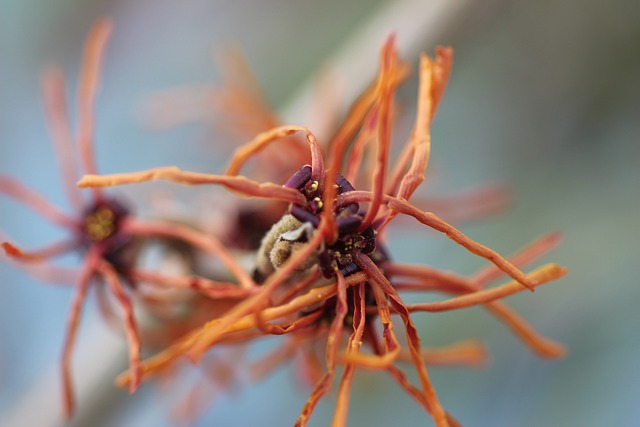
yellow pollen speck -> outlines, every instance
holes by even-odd
[[[104,240],[112,234],[115,230],[115,223],[114,225],[115,215],[112,210],[106,207],[102,207],[90,214],[85,219],[85,231],[89,239],[96,242]]]

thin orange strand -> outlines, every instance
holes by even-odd
[[[372,355],[356,353],[348,353],[344,358],[345,363],[357,365],[359,367],[371,369],[384,369],[394,364],[400,354],[401,348],[393,331],[393,324],[390,317],[390,311],[383,291],[378,287],[373,286],[372,289],[376,302],[376,310],[383,327],[383,335],[385,347],[385,353]]]
[[[371,106],[379,99],[382,88],[385,84],[385,79],[389,78],[386,74],[386,67],[383,60],[376,83],[375,89],[370,92],[368,90],[362,98],[355,104],[347,118],[347,119],[330,145],[329,166],[323,182],[319,181],[325,187],[323,190],[323,198],[324,206],[321,215],[332,226],[328,227],[333,231],[328,240],[330,244],[337,239],[337,229],[334,224],[333,211],[335,204],[335,197],[337,193],[336,183],[337,175],[341,171],[344,158],[347,148],[350,143],[353,136],[361,124],[362,120],[366,117]],[[382,50],[382,57],[385,58],[395,49],[393,48],[395,41],[394,36],[390,36],[385,43]],[[391,65],[395,64],[394,60]]]
[[[41,78],[41,88],[46,118],[49,132],[58,161],[59,168],[67,198],[75,210],[84,210],[84,202],[75,185],[77,175],[74,141],[70,125],[65,95],[66,90],[62,71],[57,67],[50,67],[43,72]]]
[[[179,357],[183,354],[202,336],[203,332],[222,322],[220,317],[209,322],[202,327],[190,333],[179,341],[157,354],[142,362],[143,377],[145,378],[167,369]],[[272,320],[297,313],[305,307],[309,307],[334,296],[337,291],[336,283],[322,287],[310,289],[307,294],[297,297],[285,304],[263,310],[262,319],[267,320]],[[255,315],[247,314],[228,327],[226,333],[234,332],[248,329],[255,326]],[[367,279],[366,273],[358,272],[345,278],[346,286],[352,286]],[[125,372],[116,378],[116,384],[120,386],[127,385],[130,380],[129,372]]]
[[[398,264],[389,262],[384,265],[385,272],[391,276],[406,276],[418,278],[422,281],[416,284],[404,284],[394,281],[394,287],[399,290],[407,289],[411,290],[426,291],[432,290],[451,293],[468,293],[482,289],[484,283],[476,279],[469,280],[451,273],[442,272],[427,267]],[[513,310],[504,303],[496,300],[485,304],[485,308],[509,327],[524,344],[536,353],[544,357],[563,357],[566,353],[566,348],[561,344],[542,336]],[[516,258],[511,259],[517,266],[525,262],[525,256],[535,255],[535,251],[540,249],[537,245],[543,241],[535,243],[532,247],[533,251],[524,251]]]
[[[414,364],[418,373],[419,378],[423,388],[424,395],[432,414],[437,427],[450,427],[446,412],[440,403],[437,395],[429,377],[428,371],[424,362],[420,346],[420,339],[416,328],[410,316],[409,311],[398,294],[389,281],[369,257],[361,254],[356,259],[356,263],[370,276],[372,283],[380,287],[388,297],[393,308],[401,317],[405,325],[407,340]]]
[[[360,230],[364,230],[369,227],[371,223],[378,213],[383,194],[391,140],[391,115],[393,100],[393,96],[395,89],[391,75],[392,70],[397,60],[397,55],[392,37],[389,41],[384,47],[382,53],[382,65],[380,75],[380,94],[377,106],[378,108],[377,133],[377,162],[372,177],[372,189],[373,197],[371,201],[370,206],[359,228]]]
[[[424,179],[424,173],[428,163],[430,152],[430,127],[438,105],[446,87],[452,64],[453,49],[438,47],[436,51],[435,62],[425,55],[421,55],[420,72],[420,83],[418,97],[417,115],[411,137],[405,146],[391,176],[387,194],[394,194],[399,186],[398,197],[409,198],[416,188]],[[410,160],[413,161],[408,172],[404,174]]]
[[[300,262],[310,256],[318,247],[324,239],[324,230],[326,227],[326,223],[322,221],[307,245],[295,254],[291,256],[283,266],[268,278],[266,282],[262,285],[260,291],[251,297],[241,302],[233,308],[218,322],[208,328],[206,325],[201,334],[188,352],[188,356],[193,360],[198,360],[209,347],[213,345],[224,332],[237,320],[243,316],[252,312],[262,309],[276,289],[279,287],[288,279]]]
[[[78,120],[77,138],[84,170],[88,174],[96,174],[97,170],[93,150],[94,126],[95,113],[94,104],[99,87],[102,64],[108,40],[112,31],[112,21],[105,19],[101,19],[96,22],[90,32],[85,43],[83,58],[78,86],[77,112]],[[101,191],[95,188],[94,194],[97,198],[101,198]]]
[[[124,322],[124,328],[126,333],[129,350],[129,356],[130,370],[132,373],[132,379],[129,385],[129,392],[134,393],[141,382],[141,344],[138,330],[133,310],[133,306],[131,300],[125,291],[113,267],[108,263],[103,261],[99,264],[98,269],[102,274],[115,297],[122,311]]]
[[[519,286],[519,282],[514,280],[500,286],[490,289],[482,290],[470,293],[444,301],[432,303],[419,304],[415,304],[408,307],[410,311],[426,311],[430,312],[445,311],[463,308],[475,305],[484,304],[521,292],[523,288]],[[541,285],[557,279],[566,274],[567,269],[555,264],[547,264],[535,270],[527,276],[533,279],[537,285]]]
[[[226,170],[226,174],[230,176],[234,176],[238,174],[243,165],[249,158],[265,148],[269,144],[280,139],[294,134],[300,132],[304,133],[310,148],[312,165],[312,179],[319,181],[321,174],[324,173],[324,167],[322,153],[315,137],[308,129],[300,126],[280,126],[259,134],[251,141],[244,145],[236,149]]]
[[[41,216],[45,219],[64,228],[71,229],[75,228],[80,224],[77,220],[63,212],[38,193],[15,179],[6,175],[0,174],[0,192],[8,196],[25,205]]]
[[[96,271],[100,256],[99,251],[94,245],[87,254],[77,282],[75,286],[75,290],[70,309],[68,314],[61,365],[62,374],[63,400],[65,418],[68,419],[73,415],[75,408],[75,396],[73,383],[71,375],[71,358],[82,311],[82,307],[85,300],[92,276]]]
[[[343,332],[344,320],[348,310],[346,290],[347,288],[344,278],[340,272],[336,270],[338,294],[335,317],[332,322],[327,340],[326,349],[327,371],[323,377],[319,380],[303,408],[300,416],[295,423],[295,427],[305,427],[314,409],[318,402],[326,393],[332,384],[335,373],[335,368],[338,346]]]
[[[363,337],[366,319],[364,283],[360,283],[354,293],[354,311],[353,328],[354,330],[349,339],[348,346],[348,354],[355,354],[359,353]],[[356,366],[352,364],[348,364],[344,369],[339,385],[332,427],[345,427],[347,424],[347,418],[349,403],[349,395],[355,372]]]
[[[219,258],[239,282],[239,286],[244,289],[251,290],[258,287],[249,275],[220,241],[212,235],[206,235],[178,224],[170,223],[143,221],[131,218],[126,218],[120,226],[123,233],[129,233],[135,236],[142,236],[165,237],[176,238],[210,253]]]
[[[527,264],[558,246],[562,239],[562,234],[558,232],[554,232],[543,236],[527,246],[519,252],[509,257],[510,261],[517,266]],[[472,276],[472,281],[477,283],[483,286],[499,278],[504,273],[493,265],[489,265]]]
[[[129,274],[133,280],[139,281],[165,288],[169,288],[190,289],[201,293],[211,299],[241,298],[245,298],[255,292],[253,289],[246,289],[239,286],[235,283],[225,282],[221,282],[197,276],[188,276],[182,277],[168,276],[156,273],[152,271],[135,268]]]
[[[77,248],[78,245],[76,241],[70,240],[63,240],[38,249],[32,250],[25,252],[8,242],[3,242],[1,245],[6,254],[22,262],[39,262],[44,261],[50,258],[53,258],[73,250]]]
[[[419,96],[416,119],[413,131],[410,139],[408,145],[412,147],[413,154],[411,164],[408,171],[403,177],[396,196],[400,198],[409,199],[415,190],[425,179],[424,175],[430,158],[431,146],[431,138],[430,129],[433,110],[433,101],[431,96],[433,81],[433,63],[429,57],[422,55],[420,65],[420,81]]]
[[[378,118],[377,109],[372,109],[364,120],[364,123],[349,153],[346,164],[347,170],[346,168],[345,178],[353,185],[357,185],[358,181],[358,175],[362,162],[366,146],[373,140]]]
[[[533,291],[537,284],[533,278],[528,277],[519,269],[496,252],[491,249],[472,240],[454,227],[441,219],[431,212],[423,212],[405,200],[401,200],[390,196],[385,196],[384,201],[389,208],[403,214],[413,217],[420,222],[446,235],[455,242],[464,247],[470,252],[486,259],[490,261],[494,264],[501,270],[530,290]],[[357,191],[352,191],[340,196],[340,203],[344,203],[369,200],[373,197],[369,192]]]
[[[137,172],[106,175],[85,175],[78,183],[78,187],[82,188],[89,187],[104,187],[145,182],[157,180],[163,180],[186,185],[215,184],[220,184],[231,190],[239,193],[247,197],[257,197],[299,204],[305,206],[306,200],[300,192],[294,189],[271,183],[261,183],[250,180],[242,176],[212,175],[202,173],[183,171],[176,167],[161,167]]]
[[[473,339],[453,343],[455,344],[434,348],[426,348],[423,352],[423,356],[426,363],[431,366],[463,366],[475,368],[483,367],[487,362],[489,357],[486,345],[480,341]],[[398,360],[411,361],[411,356],[407,351],[402,351]]]

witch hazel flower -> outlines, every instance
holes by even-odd
[[[72,210],[68,214],[50,203],[41,195],[10,176],[0,174],[0,193],[32,209],[45,219],[65,230],[65,238],[44,247],[26,251],[7,241],[1,243],[6,254],[36,276],[45,270],[50,281],[63,282],[70,277],[69,271],[52,263],[53,258],[72,252],[80,254],[82,261],[75,276],[74,293],[69,311],[61,364],[64,410],[66,417],[71,417],[75,408],[75,396],[72,377],[72,354],[84,302],[91,285],[95,283],[101,288],[107,287],[120,310],[129,350],[129,359],[132,375],[129,390],[134,393],[141,381],[141,338],[134,306],[137,301],[156,303],[161,291],[151,295],[140,290],[143,284],[155,286],[159,290],[169,288],[193,292],[211,301],[227,301],[223,311],[243,298],[256,292],[258,288],[249,275],[219,239],[190,227],[167,221],[150,221],[137,218],[123,201],[97,188],[85,193],[75,187],[78,173],[95,174],[97,170],[93,153],[94,105],[98,93],[102,63],[112,26],[109,20],[103,19],[95,24],[86,40],[78,87],[77,110],[77,128],[74,133],[70,125],[65,97],[65,87],[63,75],[57,67],[48,68],[42,75],[42,87],[45,111],[51,136],[58,159],[64,188]],[[184,277],[174,277],[139,267],[139,258],[143,246],[160,242],[178,242],[214,256],[224,266],[224,275],[233,277],[232,282],[215,280],[190,274]],[[165,334],[175,339],[203,321],[212,318],[209,312],[206,317],[194,316],[195,324],[190,320],[178,325],[167,321]]]
[[[562,357],[565,347],[540,335],[500,299],[524,290],[531,291],[566,274],[566,269],[556,264],[546,264],[526,274],[520,268],[552,249],[559,241],[558,233],[545,236],[509,259],[470,238],[434,213],[420,209],[409,201],[424,179],[431,148],[430,126],[447,82],[452,62],[452,49],[438,47],[435,58],[421,56],[417,115],[412,133],[392,166],[390,157],[393,99],[402,71],[392,36],[382,48],[380,72],[375,83],[359,98],[324,152],[311,130],[298,126],[281,126],[261,133],[234,153],[224,174],[214,175],[183,171],[173,166],[138,172],[100,176],[93,174],[84,176],[78,185],[91,188],[163,180],[189,185],[218,184],[241,196],[288,202],[288,209],[265,236],[257,252],[253,278],[260,288],[221,316],[208,322],[140,364],[143,378],[159,374],[184,357],[196,363],[212,348],[239,338],[281,335],[290,342],[272,361],[271,367],[305,347],[293,348],[292,343],[324,341],[325,372],[320,375],[295,425],[305,427],[316,405],[334,383],[337,365],[344,365],[338,386],[333,426],[346,426],[350,391],[356,368],[385,371],[443,427],[460,425],[441,402],[427,368],[428,358],[440,354],[440,362],[482,361],[484,352],[477,342],[463,342],[440,351],[425,351],[412,316],[417,312],[439,312],[480,305],[504,323],[533,351],[545,357]],[[425,266],[414,266],[396,262],[384,243],[393,236],[390,226],[398,216],[406,216],[444,235],[473,254],[488,260],[489,266],[472,276],[466,277]],[[252,180],[239,174],[245,163],[267,147],[276,146],[282,138],[301,133],[310,150],[310,164],[303,165],[282,185]],[[453,296],[442,301],[422,304],[406,304],[400,294],[404,290],[445,293]],[[412,385],[398,363],[408,361],[413,365],[420,384]],[[398,316],[405,335],[406,347],[400,343],[395,331]],[[135,380],[131,370],[116,380],[123,387]],[[512,280],[498,286],[485,287],[505,274]],[[372,153],[368,164],[363,153],[368,149]],[[351,182],[365,183],[364,191]],[[317,365],[308,370],[318,371]]]

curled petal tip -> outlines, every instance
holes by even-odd
[[[564,276],[569,271],[568,268],[555,263],[550,263],[548,269],[548,273],[549,275],[555,277],[553,278],[558,278]],[[542,277],[547,277],[546,275]],[[540,279],[542,280],[540,281],[544,280],[546,279]]]
[[[454,52],[452,47],[450,46],[437,46],[436,49],[436,56],[452,57]]]
[[[137,391],[139,384],[139,380],[137,384],[132,381],[129,383],[128,390],[129,394],[133,394]]]
[[[87,188],[98,187],[102,186],[100,181],[96,178],[99,178],[99,175],[95,175],[87,174],[89,175],[84,175],[77,183],[77,187],[80,188]]]
[[[24,256],[24,253],[19,249],[15,246],[7,242],[3,242],[1,245],[5,252],[8,256],[13,257],[19,258]]]
[[[102,17],[96,21],[92,29],[98,34],[109,36],[113,29],[113,20],[108,17]]]
[[[142,373],[141,366],[138,364],[137,366],[133,366],[131,369],[132,374],[128,382],[128,388],[129,394],[134,394],[142,383]]]
[[[184,357],[191,363],[195,365],[199,362],[204,352],[205,351],[198,348],[193,347],[184,353]]]
[[[118,387],[123,388],[128,386],[130,382],[130,377],[128,372],[124,372],[116,377],[114,384]]]
[[[542,357],[553,359],[557,359],[566,357],[568,353],[568,349],[566,346],[559,343],[554,342],[549,345],[546,351],[537,353]]]

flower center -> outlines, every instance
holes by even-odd
[[[345,275],[351,274],[359,270],[355,262],[357,257],[360,253],[371,254],[376,248],[375,231],[371,225],[362,231],[358,231],[363,219],[364,215],[359,212],[359,206],[356,202],[342,205],[336,204],[333,211],[338,229],[338,239],[332,244],[321,249],[318,255],[318,261],[323,275],[327,278],[334,277],[336,269]],[[285,185],[299,190],[307,200],[307,206],[302,206],[293,204],[290,209],[290,214],[302,223],[310,223],[315,229],[319,224],[320,220],[318,215],[322,212],[324,206],[319,189],[318,182],[311,180],[311,167],[306,165],[290,178]],[[342,175],[338,175],[336,182],[338,195],[354,190],[354,188]]]
[[[104,241],[116,233],[120,220],[129,213],[118,203],[111,200],[98,202],[90,208],[84,216],[83,233],[90,242],[96,243]]]

